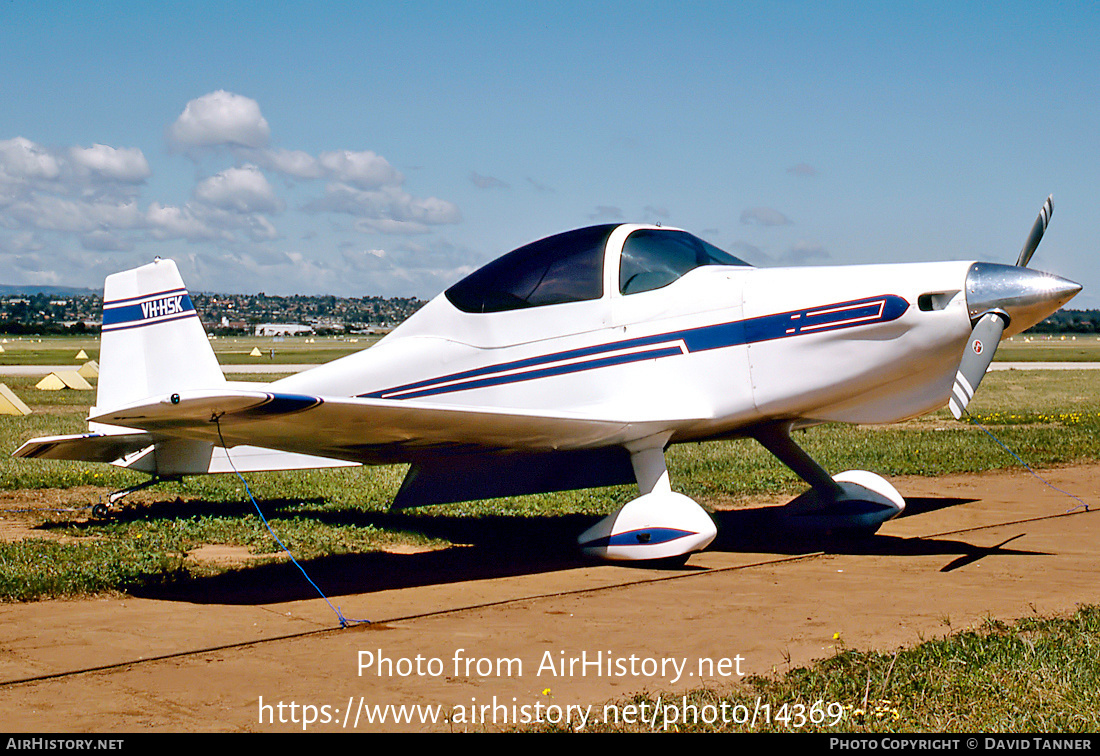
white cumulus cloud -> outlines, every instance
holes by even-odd
[[[262,172],[255,165],[246,165],[241,167],[230,168],[204,180],[195,187],[194,194],[196,199],[207,204],[224,209],[244,213],[267,212],[279,212],[282,208],[282,204]]]
[[[275,240],[278,236],[277,231],[271,222],[262,215],[255,214],[248,217],[248,233],[251,239],[257,242]]]
[[[221,234],[206,223],[189,205],[182,208],[173,206],[165,206],[153,201],[145,215],[153,236],[158,239],[181,238],[194,242],[218,238]]]
[[[265,167],[297,179],[315,179],[322,178],[325,174],[324,169],[316,158],[303,151],[297,150],[265,150],[249,151],[245,152]]]
[[[35,179],[56,179],[60,173],[60,162],[46,148],[22,137],[16,137],[12,139],[0,141],[0,173],[10,179],[20,180]]]
[[[31,281],[47,272],[42,261],[48,259],[52,277],[71,282],[98,278],[122,266],[120,253],[135,252],[134,261],[156,254],[179,256],[183,241],[193,245],[187,256],[207,287],[231,279],[280,283],[287,289],[346,292],[364,284],[401,292],[432,292],[461,275],[468,253],[458,261],[448,252],[430,255],[364,246],[359,236],[428,237],[445,225],[462,222],[457,204],[434,196],[417,196],[406,190],[406,177],[384,157],[370,150],[340,149],[305,151],[274,146],[272,131],[255,99],[220,89],[190,100],[163,132],[172,157],[167,163],[137,147],[118,147],[90,140],[48,147],[21,136],[0,140],[0,275]],[[188,171],[181,154],[200,167],[209,160],[221,163],[200,173],[186,201],[165,199],[149,181],[155,163],[158,176],[179,169]],[[507,186],[494,177],[471,174],[471,181],[482,187]],[[312,240],[306,253],[287,248],[289,237]],[[352,220],[310,218],[316,213],[336,213]],[[338,242],[358,251],[341,256],[333,250]],[[292,211],[284,199],[294,197]]]
[[[461,221],[461,213],[454,203],[434,197],[422,198],[414,197],[398,187],[388,186],[374,191],[363,191],[343,183],[334,183],[327,186],[325,198],[309,203],[306,210],[340,212],[377,221],[383,220],[427,225],[453,224]]]
[[[132,183],[142,181],[151,175],[150,167],[142,151],[137,148],[114,148],[101,144],[95,144],[91,148],[75,147],[70,148],[69,155],[74,164],[98,176],[108,180]]]
[[[256,101],[244,96],[222,90],[218,90],[188,102],[182,113],[168,129],[168,140],[175,146],[182,149],[223,146],[234,146],[258,148],[266,146],[270,138],[270,129]]]
[[[98,229],[128,229],[139,228],[144,225],[144,216],[134,203],[88,201],[45,194],[33,194],[26,199],[12,205],[5,214],[10,219],[18,222],[22,227],[61,232],[86,233]]]
[[[402,184],[404,177],[392,167],[386,159],[370,151],[355,152],[348,150],[324,152],[319,156],[319,163],[326,171],[328,175],[338,181],[351,184],[362,189],[372,189],[385,186]]]

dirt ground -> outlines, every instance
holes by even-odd
[[[246,583],[241,578],[211,579],[182,594],[0,606],[0,706],[6,731],[47,732],[349,731],[494,730],[539,718],[598,721],[637,691],[661,692],[665,702],[691,687],[734,685],[741,674],[777,672],[834,653],[837,646],[888,650],[977,625],[986,619],[1070,613],[1080,604],[1100,603],[1100,463],[1043,472],[1051,483],[1083,498],[1093,509],[1066,512],[1077,503],[1022,472],[893,480],[908,502],[907,513],[861,544],[799,538],[776,526],[769,502],[717,515],[719,539],[680,570],[639,569],[549,559],[519,543],[507,553],[468,549],[329,560],[315,567],[343,615],[373,622],[341,629],[334,613],[287,565],[277,565]],[[521,532],[533,545],[540,533]]]

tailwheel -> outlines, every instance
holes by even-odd
[[[130,494],[144,489],[166,480],[174,479],[157,476],[155,476],[150,479],[141,483],[119,490],[111,492],[108,496],[106,504],[102,502],[93,508],[93,514],[99,517],[106,517],[110,516],[115,507],[122,499]],[[177,480],[180,478],[173,478]]]

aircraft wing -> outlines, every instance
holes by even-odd
[[[616,418],[547,411],[525,411],[427,403],[417,401],[323,396],[233,390],[195,391],[155,397],[89,418],[93,422],[142,430],[156,436],[206,441],[229,447],[250,446],[370,464],[416,461],[460,453],[503,451],[535,452],[590,449],[625,443],[670,429],[670,423],[688,423],[696,418]]]

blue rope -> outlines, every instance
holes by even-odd
[[[357,623],[371,624],[369,619],[348,619],[342,613],[339,607],[334,606],[328,598],[310,577],[289,549],[277,535],[262,512],[246,481],[241,473],[237,470],[222,436],[220,425],[220,416],[214,416],[214,421],[216,425],[221,445],[224,449],[232,470],[241,481],[259,517],[273,538],[286,553],[305,578],[314,588],[336,615],[342,628],[347,628],[350,624]]]
[[[1019,456],[1003,443],[989,430],[977,420],[975,416],[971,414],[964,407],[963,411],[971,422],[982,430],[1003,449],[1016,459],[1025,468],[1036,478],[1050,488],[1062,494],[1079,502],[1079,505],[1068,509],[1067,513],[1071,512],[1083,506],[1086,512],[1090,511],[1089,506],[1084,500],[1066,491],[1055,486],[1046,480],[1041,476]]]

